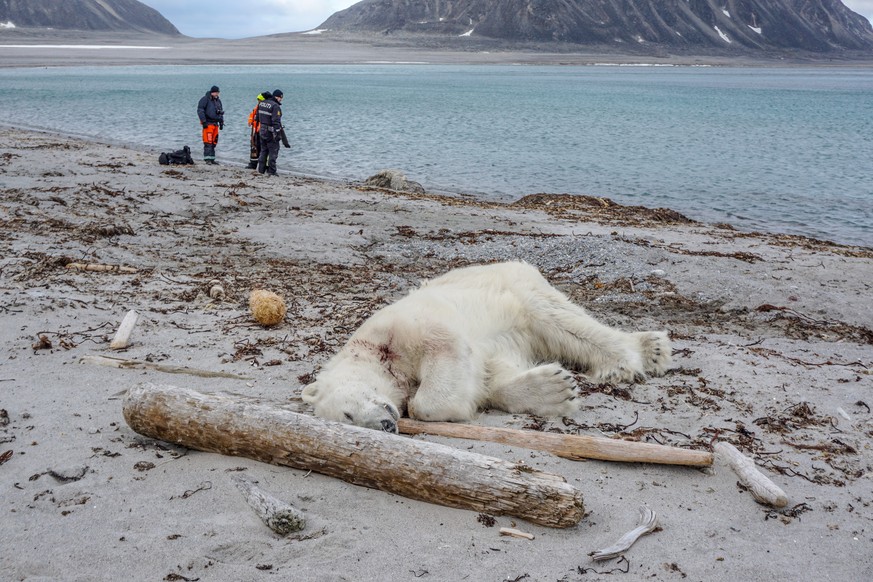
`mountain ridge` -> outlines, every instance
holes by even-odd
[[[181,35],[177,28],[156,10],[136,0],[0,0],[0,22],[10,23],[17,28],[106,31],[132,31],[173,35]]]
[[[685,50],[699,49],[732,52],[801,50],[816,53],[847,51],[873,51],[873,27],[867,19],[853,12],[839,0],[463,0],[364,0],[329,17],[318,29],[384,34],[413,33],[429,35],[480,37],[514,42],[552,42],[629,48],[636,51],[646,47]]]

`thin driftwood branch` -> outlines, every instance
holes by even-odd
[[[116,273],[123,274],[135,274],[139,271],[135,268],[117,265],[111,265],[88,263],[77,263],[73,262],[66,265],[67,269],[84,271]]]
[[[573,460],[592,459],[614,461],[651,463],[696,466],[712,466],[712,456],[709,452],[677,448],[654,444],[580,435],[566,435],[514,429],[438,422],[424,422],[407,419],[401,419],[398,423],[399,432],[406,434],[425,434],[495,442],[537,450],[547,451],[557,456]]]
[[[247,502],[266,526],[279,535],[284,536],[297,531],[303,530],[306,526],[306,518],[304,514],[289,504],[280,500],[257,486],[253,480],[244,475],[236,475],[231,478],[237,487],[243,494]]]
[[[81,363],[88,363],[100,366],[127,369],[148,369],[167,373],[180,374],[184,374],[207,378],[225,378],[242,380],[246,380],[250,378],[229,373],[210,370],[205,370],[181,366],[176,366],[159,364],[148,362],[104,356],[84,356],[78,361]]]
[[[518,464],[438,444],[324,420],[290,411],[277,406],[220,394],[205,394],[173,386],[144,384],[129,389],[123,404],[124,417],[131,428],[142,435],[175,443],[199,450],[247,457],[264,462],[317,472],[355,484],[382,490],[422,501],[497,515],[510,515],[547,527],[569,527],[577,524],[585,513],[581,494],[561,477]]]
[[[744,455],[730,443],[724,442],[717,442],[713,448],[717,455],[725,460],[735,472],[743,485],[748,488],[757,502],[776,507],[783,507],[787,505],[788,499],[784,491],[763,474],[757,467],[752,459]]]

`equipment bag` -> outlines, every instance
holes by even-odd
[[[159,155],[159,163],[162,165],[178,164],[187,165],[194,164],[193,158],[192,158],[189,146],[185,145],[183,149],[172,152],[164,152]]]

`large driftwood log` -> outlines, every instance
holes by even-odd
[[[569,527],[579,523],[584,513],[582,494],[559,476],[539,471],[526,466],[434,443],[409,439],[387,433],[326,421],[273,406],[219,394],[203,394],[187,389],[164,385],[143,384],[128,390],[123,407],[124,419],[137,433],[204,451],[242,456],[269,463],[318,472],[355,484],[382,490],[415,499],[447,506],[521,518],[547,527]]]
[[[567,435],[505,428],[435,422],[423,422],[402,418],[398,423],[399,432],[406,434],[422,434],[488,441],[550,452],[557,456],[573,460],[592,459],[629,462],[638,462],[695,466],[710,466],[713,462],[712,454],[702,451],[683,449],[661,445],[582,435]]]

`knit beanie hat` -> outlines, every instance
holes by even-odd
[[[279,89],[277,89],[272,92],[272,93],[274,97],[283,97],[284,93]]]
[[[213,92],[220,92],[220,90],[218,86],[213,85],[210,90],[211,94]]]

